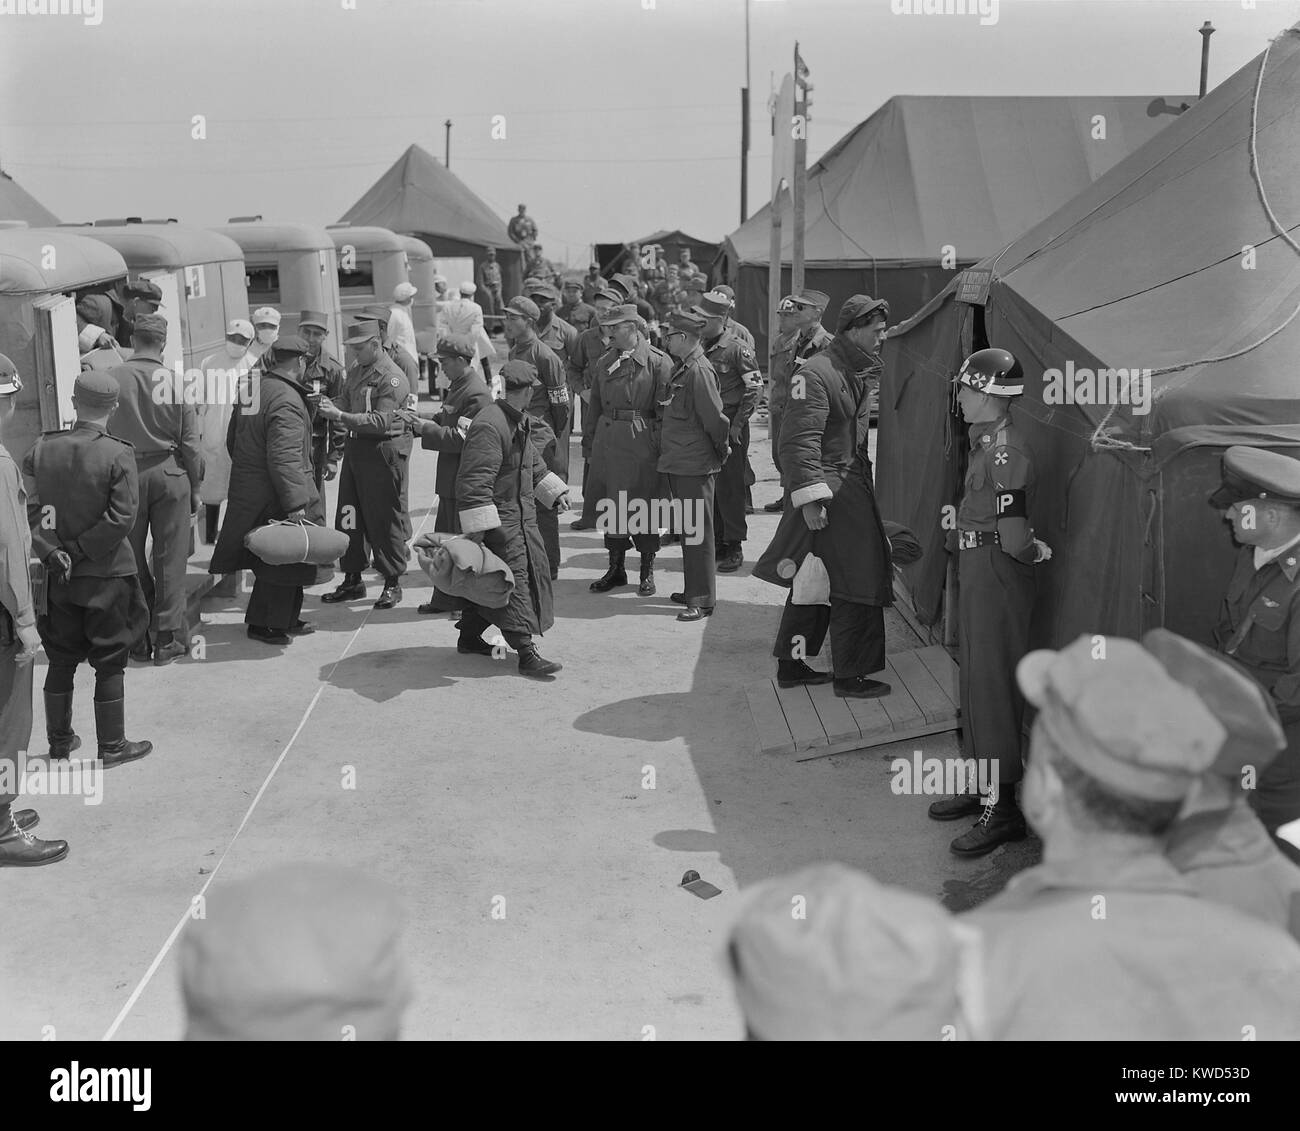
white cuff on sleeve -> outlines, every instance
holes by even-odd
[[[556,474],[549,471],[534,487],[534,497],[546,506],[551,507],[560,496],[566,493],[569,489],[567,483]]]
[[[462,532],[467,534],[495,529],[501,526],[500,518],[495,504],[488,505],[458,512]]]
[[[818,482],[792,491],[790,496],[791,506],[797,509],[811,502],[816,502],[833,499],[833,493],[825,482]]]

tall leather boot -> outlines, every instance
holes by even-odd
[[[590,591],[597,592],[606,592],[614,588],[628,584],[625,568],[626,549],[609,550],[609,564],[606,574],[589,586]]]
[[[656,588],[653,568],[656,555],[652,553],[642,553],[640,561],[640,583],[638,589],[638,595],[649,596],[656,594]]]
[[[73,732],[72,723],[73,692],[54,692],[44,691],[44,702],[49,748],[48,756],[52,759],[66,758],[81,745],[80,738]]]
[[[95,701],[94,705],[98,746],[98,755],[106,769],[144,757],[152,751],[152,743],[147,741],[134,742],[126,740],[124,721],[124,698],[109,701]]]

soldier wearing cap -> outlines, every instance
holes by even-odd
[[[595,530],[597,500],[588,490],[594,438],[594,425],[585,418],[593,386],[603,361],[611,346],[611,328],[600,321],[616,307],[625,303],[624,292],[603,286],[593,295],[592,300],[596,315],[593,325],[579,335],[572,354],[568,360],[568,385],[575,416],[575,427],[581,427],[581,449],[584,461],[582,482],[583,508],[581,516],[569,524],[572,530]]]
[[[556,317],[572,326],[580,334],[596,323],[596,310],[584,297],[582,279],[576,275],[569,275],[563,279],[561,291],[561,301]]]
[[[239,412],[232,417],[228,439],[231,458],[230,499],[210,567],[211,574],[227,574],[250,568],[256,577],[245,615],[248,638],[267,644],[286,645],[292,637],[314,633],[314,627],[300,618],[305,587],[315,582],[316,566],[307,563],[274,565],[259,560],[244,544],[246,534],[273,521],[305,522],[320,505],[312,464],[310,392],[303,380],[308,345],[302,338],[291,336],[278,339],[267,354],[255,412]]]
[[[482,408],[467,428],[456,484],[456,503],[460,527],[465,536],[479,542],[512,568],[515,584],[506,607],[491,609],[468,603],[459,624],[458,653],[492,655],[481,634],[491,624],[498,625],[508,645],[517,652],[519,673],[534,678],[546,678],[561,670],[562,665],[542,658],[533,639],[554,625],[550,564],[537,520],[536,505],[567,510],[567,484],[548,469],[532,436],[541,426],[528,410],[540,383],[536,367],[521,359],[510,359],[501,370],[506,396]]]
[[[110,371],[122,391],[114,420],[114,434],[133,446],[138,475],[139,505],[131,540],[140,582],[150,613],[150,623],[130,654],[135,659],[164,667],[184,655],[188,647],[185,583],[189,551],[190,517],[198,510],[203,466],[195,407],[178,394],[174,375],[161,358],[169,332],[166,320],[158,314],[139,314],[135,320],[132,357],[123,365]]]
[[[885,668],[885,608],[893,602],[891,548],[875,501],[872,464],[868,452],[869,426],[868,376],[886,331],[888,303],[857,294],[845,302],[839,314],[836,338],[828,348],[804,364],[793,383],[781,431],[782,484],[791,501],[771,542],[755,566],[754,576],[790,589],[773,649],[781,687],[832,682],[835,695],[850,698],[873,698],[889,694],[891,685],[868,677]],[[793,582],[809,553],[819,558],[829,578],[829,604],[795,604]],[[834,674],[817,671],[805,661],[818,654],[830,632]]]
[[[35,556],[45,565],[47,607],[36,622],[50,664],[43,689],[50,758],[65,758],[81,744],[72,727],[73,690],[77,665],[88,660],[95,673],[94,712],[100,761],[108,768],[146,756],[153,745],[125,739],[124,674],[131,646],[147,629],[148,612],[137,576],[137,560],[130,543],[140,503],[137,466],[130,443],[107,433],[108,419],[121,410],[119,382],[107,371],[85,371],[75,380],[73,398],[77,419],[72,430],[42,436],[24,459],[23,470],[28,499],[28,516]],[[150,315],[139,315],[136,339],[148,331]]]
[[[529,298],[520,296],[511,300],[506,306],[505,335],[510,344],[509,359],[527,362],[536,369],[540,382],[533,390],[527,410],[535,422],[531,437],[549,468],[567,485],[570,400],[564,363],[558,355],[538,337],[536,328],[542,317],[540,307]],[[546,546],[552,580],[557,579],[561,556],[557,513],[545,504],[537,513],[537,523]]]
[[[490,362],[495,359],[496,351],[484,328],[484,312],[474,298],[477,289],[474,284],[467,281],[461,283],[457,297],[442,304],[440,319],[440,335],[458,335],[470,338],[476,345],[475,359],[481,367],[485,380],[490,388],[494,385]]]
[[[123,363],[125,359],[112,333],[115,320],[112,301],[108,295],[100,293],[90,293],[78,298],[75,305],[80,359],[82,368],[110,369]]]
[[[600,265],[593,261],[589,266],[587,274],[582,279],[583,300],[594,305],[593,301],[595,296],[605,285],[600,270]]]
[[[639,596],[655,594],[653,566],[660,545],[658,529],[638,526],[638,521],[659,513],[661,501],[666,501],[657,464],[660,450],[661,407],[674,366],[669,356],[648,343],[643,322],[632,304],[615,307],[601,319],[611,334],[611,350],[595,375],[589,405],[589,426],[594,435],[590,486],[609,557],[607,573],[589,586],[593,592],[606,592],[627,584],[625,553],[634,543],[640,555]]]
[[[749,419],[758,403],[762,382],[755,353],[738,339],[728,326],[731,308],[730,300],[716,291],[702,296],[696,311],[707,319],[701,344],[716,375],[723,407],[729,421],[730,453],[717,478],[714,521],[718,572],[735,572],[743,562],[743,543],[747,537],[745,476],[749,438]]]
[[[478,267],[478,282],[484,314],[495,318],[501,314],[503,305],[501,268],[498,262],[495,249],[489,247],[486,252],[486,259]]]
[[[552,350],[566,366],[576,347],[580,331],[556,313],[556,305],[560,297],[560,292],[548,282],[534,278],[526,281],[524,287],[526,296],[536,304],[540,315],[534,328],[540,340]]]
[[[675,361],[662,402],[659,471],[666,474],[675,504],[681,503],[685,529],[679,532],[683,555],[684,591],[670,595],[674,602],[687,606],[677,619],[689,623],[712,615],[716,602],[716,567],[714,525],[715,480],[729,452],[730,422],[723,408],[716,376],[700,342],[708,321],[700,314],[690,310],[670,313],[665,345]]]
[[[361,313],[362,320],[374,320],[379,324],[384,351],[392,362],[400,369],[406,379],[409,395],[405,408],[415,409],[418,403],[419,375],[418,360],[413,361],[411,355],[393,339],[389,322],[392,308],[379,304],[365,306]],[[412,436],[405,429],[394,443],[395,450],[402,456],[401,468],[402,478],[400,497],[400,511],[405,537],[408,541],[412,536],[412,529],[409,518],[409,480],[410,464],[409,459],[413,446]]]
[[[135,321],[140,314],[156,314],[162,302],[162,291],[155,283],[145,279],[139,279],[133,282],[124,281],[118,286],[116,294],[110,293],[109,298],[119,307],[117,338],[119,345],[130,348]]]
[[[341,422],[347,430],[334,525],[349,536],[349,546],[340,563],[345,575],[342,584],[320,598],[328,603],[360,599],[367,595],[362,573],[372,561],[384,582],[375,609],[393,608],[401,599],[401,578],[406,569],[410,526],[404,501],[411,438],[400,410],[407,407],[411,391],[406,377],[383,347],[381,327],[377,321],[353,322],[344,344],[354,348],[354,360],[349,368],[339,402],[322,396],[317,412],[326,420]]]
[[[1029,517],[1034,501],[1036,479],[1030,449],[1011,415],[1011,399],[1024,393],[1024,374],[1019,362],[1005,349],[979,350],[966,359],[955,379],[959,409],[969,427],[970,453],[954,532],[961,599],[958,606],[962,736],[964,757],[996,764],[999,776],[997,792],[986,800],[972,793],[936,802],[929,807],[930,818],[945,821],[980,815],[974,827],[951,842],[951,851],[962,856],[981,856],[1004,842],[1025,838],[1026,825],[1016,800],[1016,786],[1023,776],[1022,741],[1024,702],[1015,679],[1015,666],[1028,649],[1030,617],[1036,590],[1034,565],[1051,559],[1051,549],[1035,536]]]
[[[1209,497],[1212,505],[1222,510],[1240,547],[1215,632],[1217,649],[1240,665],[1269,692],[1286,733],[1286,749],[1261,776],[1250,802],[1268,831],[1276,836],[1279,827],[1300,818],[1300,459],[1258,448],[1233,446],[1224,453],[1222,464],[1223,485]],[[1300,862],[1300,846],[1278,837],[1279,847],[1293,860]]]
[[[1002,893],[960,919],[981,932],[990,1040],[1294,1040],[1300,1037],[1300,948],[1282,929],[1197,896],[1196,887],[1164,857],[1164,841],[1196,779],[1211,769],[1228,733],[1197,693],[1172,677],[1158,658],[1132,640],[1088,634],[1060,652],[1032,652],[1019,663],[1016,676],[1025,697],[1037,707],[1024,793],[1025,808],[1044,845],[1043,863],[1014,877]]]
[[[792,375],[799,366],[825,349],[834,338],[820,323],[830,298],[822,292],[808,290],[782,298],[777,310],[778,333],[773,344],[768,403],[770,443],[773,461],[779,474],[782,470],[779,451],[780,433]],[[787,500],[784,495],[763,509],[770,513],[781,513]]]
[[[1203,897],[1237,908],[1244,913],[1273,923],[1300,940],[1300,867],[1285,858],[1250,807],[1247,795],[1286,743],[1272,701],[1260,685],[1234,665],[1197,644],[1162,628],[1145,634],[1142,646],[1157,658],[1171,677],[1197,694],[1228,734],[1212,765],[1196,781],[1166,839],[1165,853]]]
[[[40,819],[34,809],[12,810],[23,768],[20,759],[29,749],[33,720],[33,664],[40,647],[29,564],[32,544],[27,515],[27,500],[20,471],[4,446],[4,435],[13,416],[23,384],[11,359],[0,353],[0,866],[35,866],[56,862],[68,855],[67,841],[36,839],[29,831]],[[15,792],[6,792],[9,782],[15,783]]]
[[[236,403],[248,389],[247,381],[254,364],[249,348],[254,338],[254,328],[248,320],[232,319],[228,325],[223,348],[203,358],[199,366],[204,375],[208,393],[201,404],[194,406],[203,468],[199,494],[205,511],[204,542],[214,544],[217,537],[221,504],[228,498],[230,459],[226,444],[229,423]]]
[[[347,375],[342,364],[323,346],[329,334],[328,314],[318,311],[302,311],[299,316],[298,335],[307,346],[301,383],[308,391],[308,406],[312,421],[312,459],[313,477],[318,497],[317,503],[309,510],[309,520],[322,525],[325,521],[325,483],[336,478],[346,439],[346,429],[337,421],[328,421],[319,415],[318,410],[321,396],[333,400],[341,396]]]
[[[720,284],[713,288],[713,293],[725,297],[730,304],[730,313],[727,320],[726,326],[732,333],[736,337],[751,350],[755,349],[756,344],[752,332],[735,318],[736,305],[734,289],[728,285]]]
[[[881,883],[840,863],[823,863],[764,882],[744,893],[744,904],[731,931],[727,954],[735,992],[750,1040],[825,1041],[977,1039],[982,1036],[984,1010],[977,933],[958,922],[931,899]]]

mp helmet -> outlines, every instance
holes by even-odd
[[[1020,363],[1009,351],[999,348],[986,348],[970,355],[963,363],[955,379],[957,385],[964,386],[986,394],[1005,397],[1022,394],[1024,390],[1024,374]]]

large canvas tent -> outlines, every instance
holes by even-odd
[[[1257,445],[1300,456],[1300,250],[1293,241],[1300,222],[1300,24],[1127,159],[982,267],[992,274],[985,301],[962,302],[954,285],[892,335],[885,348],[878,475],[882,511],[916,530],[926,553],[906,572],[917,612],[931,623],[941,612],[946,567],[941,509],[954,501],[965,435],[949,413],[950,380],[967,351],[987,343],[1011,349],[1026,367],[1026,391],[1014,411],[1030,445],[1038,477],[1030,518],[1056,556],[1042,568],[1034,626],[1035,643],[1061,645],[1084,631],[1135,635],[1160,625],[1208,643],[1235,554],[1228,529],[1205,497],[1218,484],[1221,453],[1229,444]],[[1141,399],[1142,386],[1118,381],[1110,404],[1047,403],[1045,371],[1070,367],[1151,370],[1151,407],[1113,402]],[[1254,134],[1255,87],[1265,61]],[[1250,155],[1253,134],[1258,153],[1258,181]]]
[[[623,269],[622,262],[626,255],[627,248],[634,244],[644,248],[657,245],[662,251],[663,257],[670,266],[679,263],[681,249],[690,250],[692,262],[707,272],[719,254],[719,245],[692,236],[678,229],[672,230],[660,230],[635,240],[630,240],[625,243],[604,243],[595,245],[595,259],[606,276]]]
[[[913,314],[951,282],[954,271],[995,253],[1083,189],[1171,122],[1176,110],[1161,98],[1092,96],[1064,97],[896,96],[841,139],[809,170],[806,195],[805,284],[830,295],[832,315],[847,296],[859,292],[889,299],[895,320]],[[766,205],[724,241],[718,274],[737,289],[737,317],[754,332],[765,359],[771,207]],[[788,291],[793,229],[788,201],[782,212],[782,294]]]
[[[518,247],[508,238],[506,222],[496,215],[488,205],[422,147],[413,144],[340,219],[353,225],[382,227],[403,235],[413,235],[428,244],[436,258],[473,258],[476,272],[490,247],[495,249],[502,271],[504,296],[508,298],[521,292],[522,262]]]
[[[58,218],[33,197],[7,174],[0,170],[0,222],[9,221],[25,222],[31,228],[55,226],[59,224]]]

